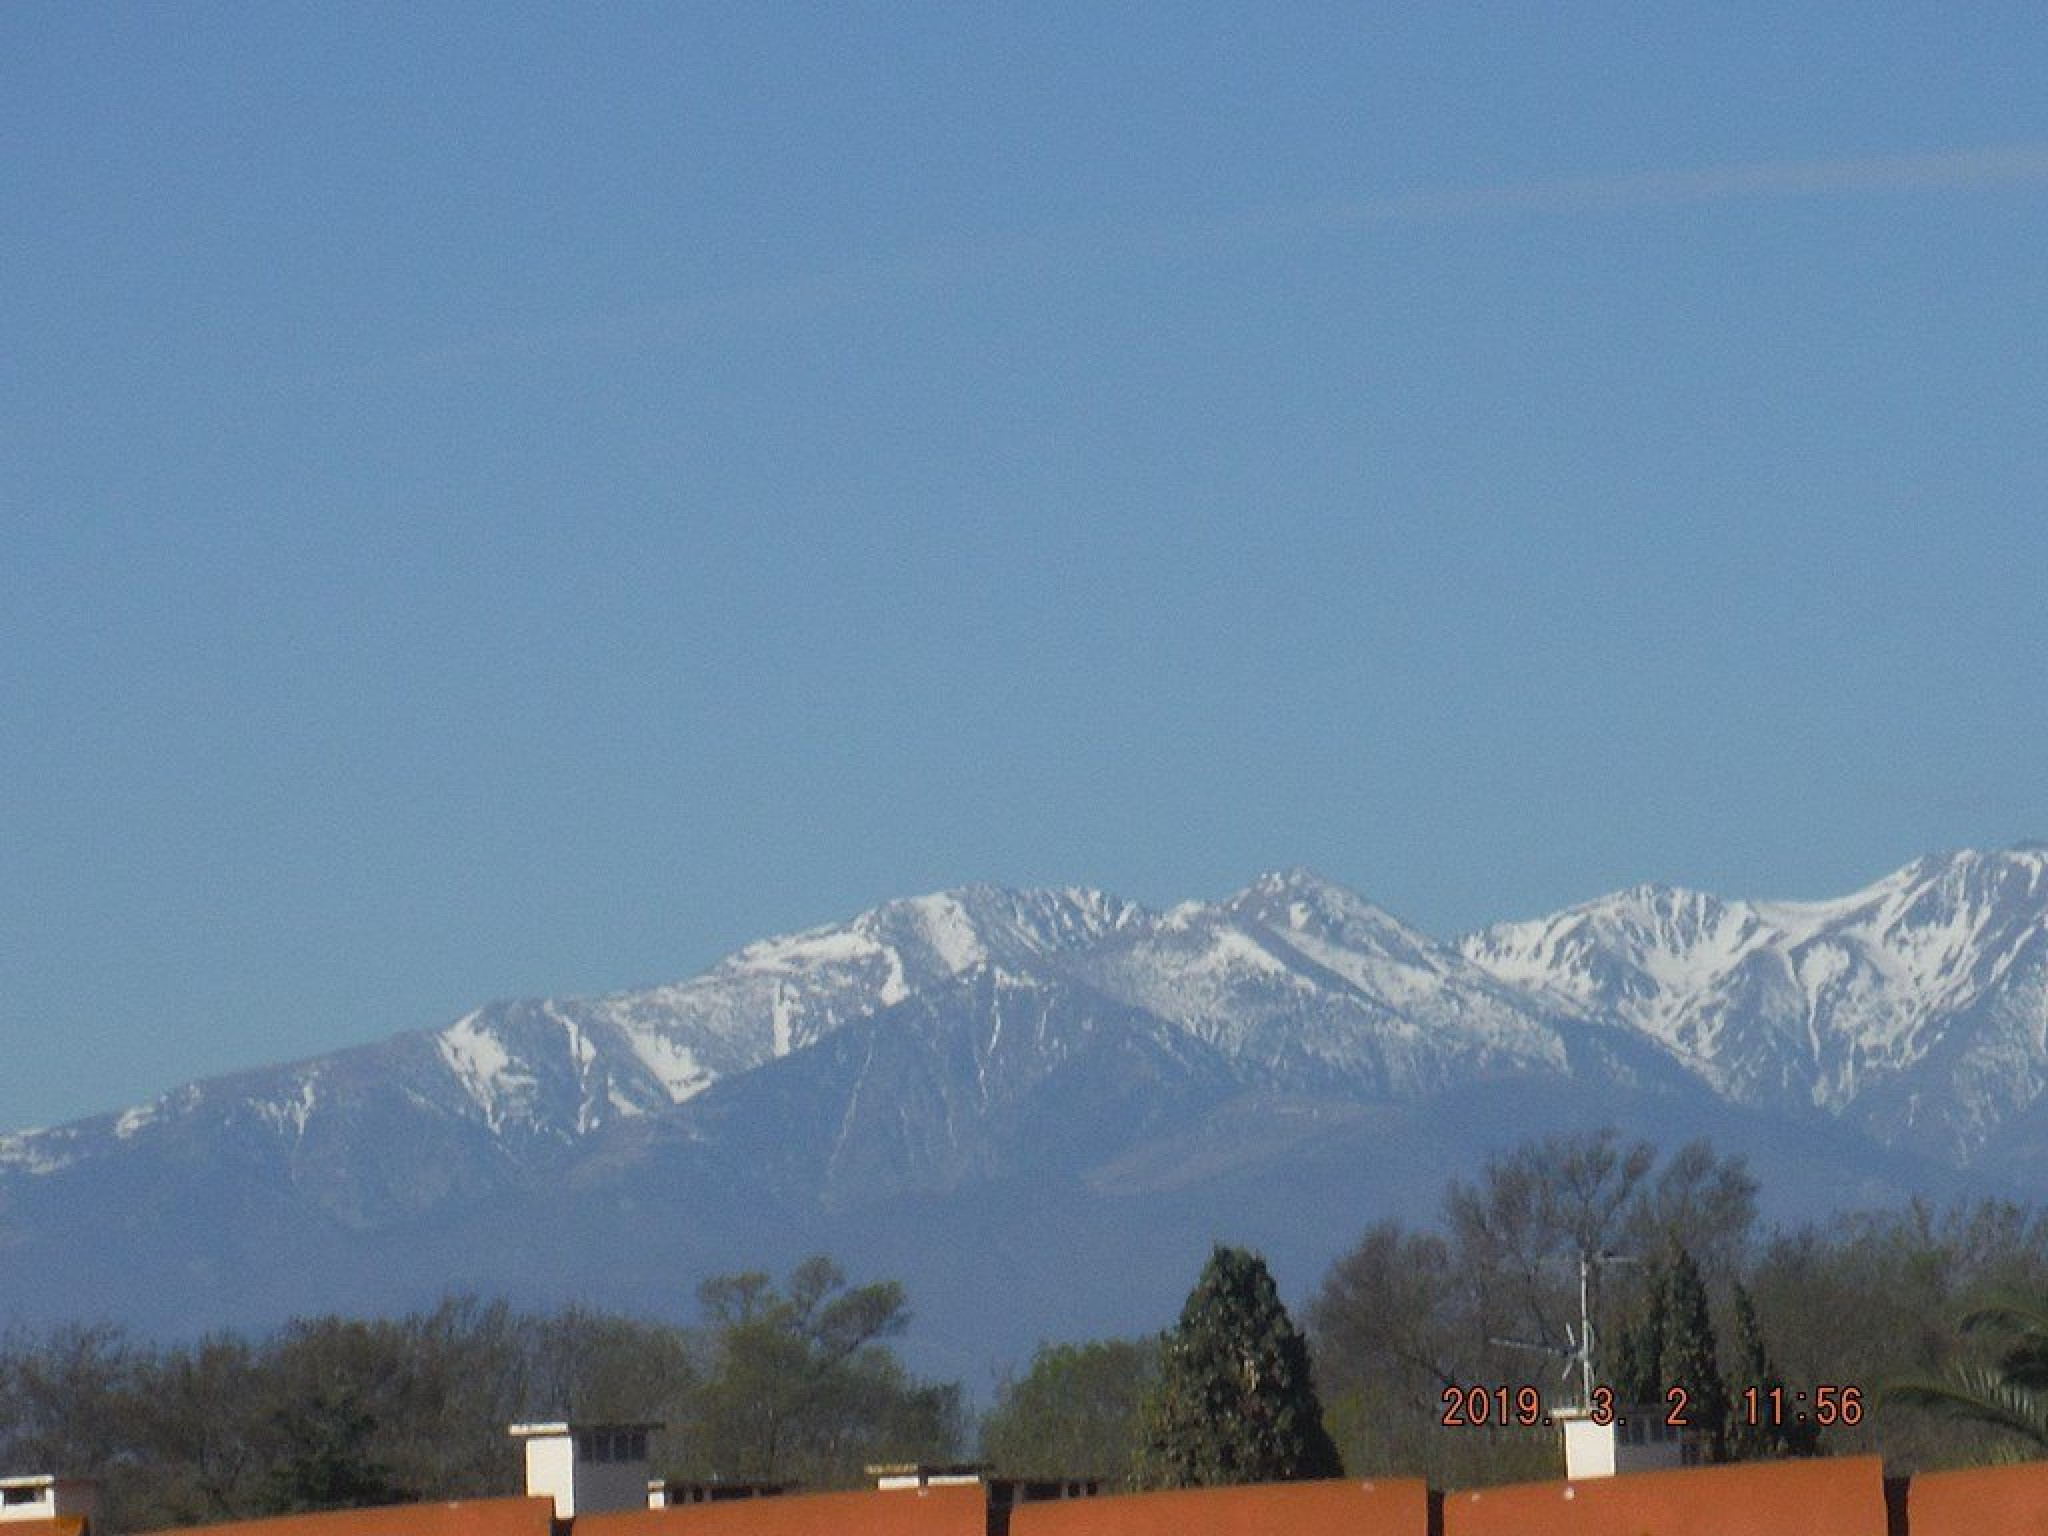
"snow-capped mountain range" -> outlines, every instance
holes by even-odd
[[[1505,983],[1641,1034],[1730,1101],[1791,1112],[1815,1109],[1863,1126],[1884,1142],[1903,1141],[1962,1162],[1973,1158],[2009,1123],[2039,1104],[2048,1088],[2048,846],[2029,845],[1998,852],[1928,856],[1849,896],[1816,902],[1742,902],[1666,887],[1640,886],[1540,920],[1499,925],[1462,940],[1460,951]]]
[[[1019,1229],[1066,1230],[1100,1219],[1095,1241],[1177,1251],[1242,1218],[1280,1247],[1329,1209],[1416,1208],[1428,1188],[1526,1131],[1599,1117],[1673,1136],[1703,1129],[1850,1192],[1881,1166],[2005,1174],[2048,1142],[2048,847],[1925,857],[1856,894],[1824,902],[1746,902],[1651,885],[1444,943],[1302,869],[1264,876],[1227,900],[1156,911],[1089,890],[1019,891],[980,886],[887,903],[840,924],[751,944],[686,982],[602,997],[492,1003],[439,1028],[294,1064],[195,1083],[118,1114],[0,1137],[0,1249],[79,1271],[110,1308],[165,1327],[408,1294],[440,1284],[575,1286],[585,1272],[665,1286],[678,1266],[738,1267],[811,1245],[894,1241],[903,1263],[939,1262],[903,1212],[942,1209],[997,1247]],[[508,1233],[577,1232],[578,1249],[541,1264]],[[152,1260],[131,1286],[109,1280],[139,1253]],[[0,1307],[29,1308],[0,1272]],[[687,1231],[649,1237],[654,1210]]]

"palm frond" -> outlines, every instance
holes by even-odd
[[[1888,1384],[1880,1394],[1881,1401],[1920,1407],[1950,1417],[2005,1430],[2048,1448],[2048,1398],[2008,1379],[2001,1371],[1980,1366],[1958,1366],[1945,1377],[1907,1379]]]
[[[1965,1333],[1975,1333],[1990,1330],[2005,1332],[2048,1344],[2048,1296],[2036,1296],[2009,1291],[1996,1296],[1964,1315],[1959,1323]]]

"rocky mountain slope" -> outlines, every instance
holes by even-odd
[[[2048,1091],[2048,847],[2025,846],[2001,852],[1930,856],[1846,897],[1816,902],[1741,902],[1667,887],[1639,886],[1540,920],[1499,925],[1463,940],[1460,950],[1506,985],[1638,1032],[1727,1099],[1789,1113],[1817,1110],[1862,1128],[1883,1144],[1904,1144],[1960,1163],[1978,1157]]]
[[[1851,1203],[1939,1185],[2019,1188],[2010,1159],[2048,1141],[2048,850],[1928,857],[1852,896],[1816,903],[1743,902],[1649,886],[1444,944],[1305,870],[1264,876],[1226,901],[1155,911],[1093,892],[971,888],[885,904],[841,924],[752,944],[687,982],[604,997],[494,1003],[439,1028],[295,1064],[196,1083],[123,1113],[0,1138],[0,1312],[26,1318],[104,1312],[168,1332],[276,1318],[307,1307],[409,1305],[451,1287],[674,1309],[697,1273],[770,1264],[828,1246],[856,1270],[902,1274],[958,1348],[1152,1322],[1212,1236],[1243,1236],[1315,1270],[1376,1215],[1427,1219],[1443,1181],[1521,1134],[1610,1121],[1667,1143],[1701,1133],[1750,1156],[1792,1204]],[[987,1297],[1014,1302],[992,1334]]]

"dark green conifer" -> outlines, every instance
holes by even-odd
[[[1818,1430],[1797,1414],[1781,1373],[1767,1350],[1750,1292],[1738,1281],[1733,1291],[1736,1332],[1736,1364],[1730,1379],[1729,1459],[1738,1461],[1814,1455],[1817,1450]],[[1754,1389],[1754,1398],[1745,1399],[1744,1394]]]
[[[1625,1407],[1651,1406],[1663,1400],[1661,1374],[1668,1324],[1668,1277],[1663,1267],[1650,1268],[1641,1308],[1622,1330],[1610,1375],[1617,1402]]]
[[[1705,1285],[1697,1265],[1685,1248],[1675,1246],[1668,1267],[1667,1321],[1660,1370],[1661,1398],[1695,1430],[1707,1435],[1710,1459],[1717,1462],[1726,1459],[1729,1406],[1728,1390],[1717,1361],[1717,1345]]]
[[[1314,1388],[1307,1342],[1290,1320],[1263,1259],[1243,1249],[1218,1245],[1212,1254],[1175,1325],[1162,1339],[1158,1375],[1145,1406],[1140,1478],[1152,1486],[1187,1487],[1342,1476],[1342,1467]]]

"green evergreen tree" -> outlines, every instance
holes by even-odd
[[[1681,1411],[1688,1424],[1708,1437],[1710,1460],[1726,1461],[1729,1402],[1727,1386],[1718,1364],[1717,1343],[1704,1282],[1697,1265],[1685,1248],[1675,1246],[1668,1267],[1667,1323],[1661,1359],[1660,1398]],[[1663,1396],[1682,1390],[1682,1402]]]
[[[404,1486],[375,1450],[380,1428],[375,1416],[350,1387],[343,1385],[318,1391],[305,1400],[289,1404],[274,1422],[283,1452],[271,1470],[266,1497],[272,1508],[289,1513],[312,1512],[402,1504],[418,1499],[420,1491]]]
[[[1731,1413],[1728,1443],[1730,1460],[1738,1461],[1769,1459],[1784,1454],[1782,1429],[1770,1423],[1768,1409],[1773,1392],[1783,1393],[1784,1383],[1772,1364],[1760,1330],[1752,1296],[1739,1281],[1734,1285],[1735,1363],[1731,1376]],[[1758,1408],[1754,1424],[1741,1394],[1753,1390]]]
[[[1753,1298],[1740,1281],[1734,1284],[1734,1308],[1736,1328],[1736,1366],[1730,1378],[1728,1459],[1739,1461],[1815,1455],[1818,1450],[1818,1427],[1793,1415],[1785,1381],[1764,1342]],[[1750,1423],[1750,1405],[1740,1394],[1753,1388],[1756,1423]],[[1774,1412],[1790,1418],[1791,1422],[1772,1422]]]
[[[1244,1249],[1217,1245],[1186,1302],[1177,1325],[1163,1336],[1158,1376],[1145,1404],[1140,1480],[1154,1486],[1187,1487],[1342,1476],[1342,1467],[1314,1388],[1307,1342],[1288,1317],[1263,1259]]]
[[[1642,1307],[1622,1330],[1609,1377],[1619,1403],[1627,1407],[1656,1404],[1663,1399],[1662,1368],[1668,1325],[1669,1283],[1666,1271],[1660,1265],[1649,1270]]]

